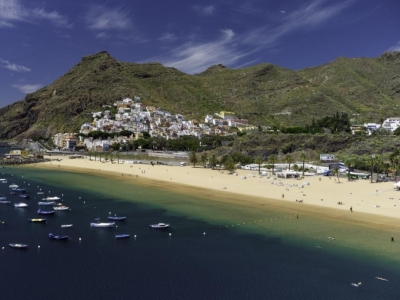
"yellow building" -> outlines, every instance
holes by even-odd
[[[234,112],[224,111],[220,111],[220,114],[219,115],[225,120],[229,119],[233,119],[237,118],[235,113]]]

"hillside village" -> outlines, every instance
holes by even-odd
[[[53,136],[53,142],[59,149],[74,149],[78,144],[83,145],[89,150],[103,151],[107,151],[112,144],[117,143],[124,144],[129,140],[142,138],[143,132],[147,132],[152,137],[161,137],[167,139],[175,139],[184,136],[193,136],[199,138],[204,135],[216,135],[221,136],[236,135],[237,131],[241,132],[255,130],[258,128],[248,124],[248,120],[237,118],[234,112],[222,111],[213,115],[207,115],[203,124],[195,120],[185,120],[184,116],[180,114],[173,114],[161,108],[157,108],[153,106],[148,106],[140,102],[140,97],[135,96],[134,99],[126,98],[111,105],[103,105],[104,111],[92,112],[93,121],[82,125],[79,133],[83,135],[87,135],[91,132],[98,131],[108,133],[119,133],[125,131],[133,132],[135,135],[127,136],[116,136],[107,140],[79,137],[73,133],[59,133]],[[232,130],[233,127],[238,130]]]
[[[249,125],[247,119],[239,119],[234,112],[222,111],[213,115],[207,115],[202,123],[196,120],[186,120],[184,116],[180,114],[173,114],[159,107],[149,106],[142,103],[140,97],[135,96],[134,99],[128,98],[116,102],[112,105],[103,105],[104,111],[92,112],[93,121],[89,123],[84,123],[79,131],[80,135],[76,133],[59,133],[53,136],[53,143],[57,148],[67,150],[74,150],[77,146],[84,147],[90,151],[106,151],[114,144],[125,144],[129,141],[138,139],[143,137],[144,132],[148,133],[151,137],[161,137],[167,139],[176,139],[183,136],[192,136],[200,138],[205,135],[216,136],[214,135],[222,136],[237,135],[238,132],[244,132],[257,130],[257,126]],[[362,134],[371,135],[378,129],[393,133],[396,129],[400,127],[400,118],[391,117],[382,122],[382,124],[374,123],[367,123],[360,125],[354,125],[350,127],[352,134]],[[129,136],[120,135],[116,135],[107,139],[95,139],[91,137],[86,137],[92,132],[116,133],[127,132],[134,133]]]

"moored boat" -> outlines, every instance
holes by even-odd
[[[42,218],[31,218],[27,220],[31,222],[43,223],[47,222],[47,220]]]
[[[24,244],[15,243],[11,243],[8,245],[12,248],[21,249],[25,249],[29,246],[28,245]]]
[[[0,200],[6,200],[8,198],[6,197],[0,197]]]
[[[62,211],[69,210],[69,207],[65,206],[60,203],[58,205],[53,207],[54,210],[57,211]]]
[[[26,191],[26,189],[22,188],[13,188],[12,191],[19,193],[25,193]]]
[[[29,195],[24,194],[20,194],[19,197],[25,199],[29,199]]]
[[[13,188],[18,188],[19,186],[15,184],[11,184],[10,186],[9,184],[9,188],[15,189]]]
[[[170,227],[170,224],[163,223],[159,223],[158,224],[154,224],[148,225],[152,228],[155,229],[165,229]]]
[[[118,216],[114,215],[116,216],[108,216],[109,221],[110,220],[117,221],[125,221],[126,219],[126,217],[124,216]]]
[[[28,206],[28,204],[21,202],[19,203],[14,203],[14,207],[20,208],[24,208]]]
[[[59,199],[62,199],[56,196],[52,197],[47,197],[42,199],[42,200],[47,201],[61,200]]]
[[[69,236],[61,235],[55,235],[51,233],[49,233],[48,236],[50,239],[61,240],[68,240],[69,238]]]
[[[64,224],[60,226],[62,227],[60,228],[69,228],[73,226],[73,224]]]
[[[56,203],[54,202],[38,202],[38,205],[53,205]]]
[[[4,200],[0,200],[0,204],[10,204],[11,202],[12,201]]]
[[[52,215],[56,212],[54,210],[52,211],[45,211],[40,209],[36,212],[39,214],[46,215]]]
[[[114,236],[118,239],[130,238],[129,237],[131,236],[128,234],[119,234]]]
[[[90,226],[93,227],[114,227],[115,223],[116,222],[100,223],[96,222],[98,223],[90,223]]]

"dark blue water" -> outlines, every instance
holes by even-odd
[[[1,176],[9,179],[7,184],[0,183],[0,193],[5,195],[14,202],[21,200],[15,196],[9,195],[9,184],[14,183],[27,188],[31,198],[26,209],[15,208],[11,205],[0,205],[0,220],[6,221],[0,228],[0,266],[1,278],[0,299],[232,299],[400,299],[397,283],[400,279],[400,273],[378,261],[365,261],[331,253],[315,248],[306,249],[285,243],[285,236],[272,236],[234,230],[199,220],[192,215],[183,216],[163,209],[155,209],[148,205],[123,201],[118,196],[122,192],[117,184],[114,188],[115,197],[106,196],[98,186],[92,191],[81,189],[85,185],[95,181],[109,189],[110,183],[103,178],[92,175],[72,175],[60,172],[56,176],[54,171],[31,171],[20,168],[6,168]],[[48,216],[46,224],[28,223],[27,218],[37,217],[37,202],[43,196],[36,193],[41,190],[46,195],[62,196],[64,204],[71,207],[71,211],[57,212],[55,216]],[[90,228],[89,223],[99,216],[105,223],[110,212],[129,217],[127,222],[117,222],[118,228]],[[150,230],[148,224],[168,221],[172,226],[170,231]],[[69,235],[71,239],[65,242],[50,240],[46,237],[50,233]],[[8,243],[26,243],[30,247],[26,250],[16,250],[8,247]],[[132,197],[145,197],[144,187],[132,187]],[[152,197],[175,197],[170,191],[152,191]],[[115,240],[115,234],[128,233],[132,238],[125,240]],[[378,274],[391,280],[387,282],[374,279]],[[61,229],[60,224],[73,224],[73,228]],[[363,285],[357,288],[349,284],[362,281]],[[175,195],[176,201],[184,201],[183,195]]]

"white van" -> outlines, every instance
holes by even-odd
[[[187,165],[187,163],[185,162],[181,162],[178,164],[182,167]]]

